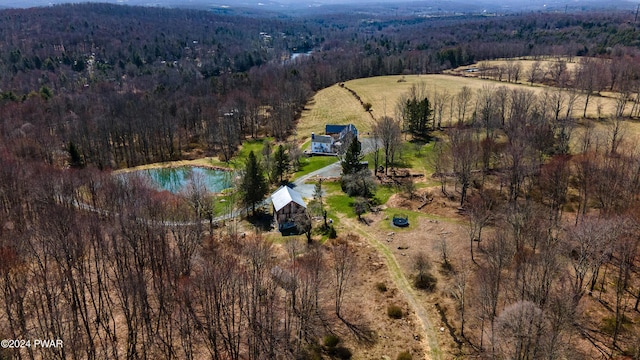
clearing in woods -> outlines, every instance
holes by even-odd
[[[363,237],[385,261],[391,279],[421,323],[424,337],[418,342],[428,358],[435,359],[459,353],[452,347],[451,338],[436,329],[450,326],[443,317],[438,320],[438,313],[432,309],[434,302],[439,301],[441,306],[452,308],[456,306],[452,300],[415,291],[409,282],[413,271],[412,257],[420,250],[431,252],[439,247],[443,237],[447,237],[452,253],[463,254],[466,259],[467,244],[460,215],[455,213],[456,206],[443,198],[419,212],[411,228],[398,230],[394,240],[387,235],[389,214],[403,207],[390,200],[386,205],[389,209],[385,215],[368,215],[368,227],[346,217],[341,219],[340,232],[352,231]],[[517,84],[470,77],[439,74],[433,75],[387,76],[352,80],[319,91],[303,112],[297,128],[297,140],[301,143],[308,142],[312,132],[323,135],[325,123],[342,124],[353,123],[364,136],[368,135],[375,120],[383,116],[396,116],[397,101],[407,94],[413,85],[424,86],[427,96],[431,101],[437,91],[454,97],[464,87],[471,89],[474,97],[470,102],[466,120],[470,120],[477,93],[483,89],[504,86],[509,89],[529,90],[538,95],[550,94],[555,91],[567,91],[539,84]],[[616,93],[591,96],[587,112],[588,119],[581,119],[585,98],[579,93],[574,105],[573,117],[577,119],[577,125],[572,141],[577,142],[587,125],[594,127],[595,132],[605,136],[609,130],[613,113],[616,106]],[[457,120],[455,102],[448,99],[444,108],[442,123],[445,127]],[[626,141],[632,141],[640,136],[640,125],[634,121],[625,120]],[[370,112],[365,111],[361,103],[368,103],[372,105]],[[432,214],[445,215],[439,223]],[[456,323],[455,314],[448,320]],[[436,260],[437,255],[431,254],[431,261]],[[435,187],[429,190],[437,193],[439,189]],[[598,120],[598,106],[602,117]],[[350,90],[356,93],[360,99],[356,98]],[[445,287],[445,279],[440,279]],[[631,105],[627,103],[627,112]],[[428,173],[424,179],[430,179]]]
[[[445,93],[454,97],[465,86],[472,90],[474,96],[484,88],[496,88],[502,86],[512,89],[528,90],[538,94],[550,93],[559,89],[542,85],[517,84],[477,78],[439,74],[433,75],[407,75],[385,76],[352,80],[343,83],[344,87],[337,84],[317,92],[302,113],[297,128],[297,140],[301,145],[309,140],[312,132],[324,134],[324,124],[344,124],[353,123],[364,136],[371,131],[374,120],[386,115],[395,117],[398,100],[407,94],[413,85],[424,86],[427,97],[432,101],[436,92]],[[592,95],[587,110],[587,118],[597,118],[599,106],[602,116],[606,118],[612,115],[616,106],[615,94],[603,93],[603,96]],[[451,110],[451,99],[444,105],[443,118],[443,125],[447,126],[456,119],[455,100]],[[581,93],[574,103],[573,116],[577,118],[581,117],[585,99]],[[366,112],[361,104],[347,89],[353,90],[363,102],[372,104],[370,113]],[[467,121],[473,111],[474,99],[471,99],[467,113]],[[636,125],[629,123],[630,131],[633,135],[639,131],[632,129]],[[596,128],[605,126],[604,121],[597,121]],[[627,109],[632,108],[629,103]]]

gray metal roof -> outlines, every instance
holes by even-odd
[[[278,211],[288,204],[293,201],[294,202],[305,208],[307,207],[300,194],[287,186],[283,186],[272,194],[271,197],[272,202],[276,211]]]
[[[330,144],[333,142],[333,138],[331,136],[325,135],[315,135],[312,140],[312,142],[319,143],[326,143]]]

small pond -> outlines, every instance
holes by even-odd
[[[148,176],[154,185],[160,190],[166,190],[174,194],[183,191],[192,181],[201,182],[209,192],[220,192],[225,189],[230,188],[233,181],[234,173],[228,171],[198,167],[190,167],[163,168],[159,168],[135,171],[129,174],[139,174]]]

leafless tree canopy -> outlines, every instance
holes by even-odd
[[[271,359],[279,357],[293,357],[328,332],[335,331],[346,321],[350,330],[367,324],[352,325],[354,310],[348,297],[351,280],[358,269],[349,239],[338,241],[330,253],[316,246],[308,246],[297,239],[286,245],[287,259],[281,259],[271,242],[254,235],[229,237],[221,230],[210,231],[201,223],[202,198],[197,183],[183,196],[172,196],[152,190],[135,178],[125,183],[116,178],[98,173],[74,175],[41,167],[25,168],[7,161],[0,171],[0,187],[2,230],[0,237],[0,301],[2,305],[0,333],[7,337],[64,339],[64,348],[51,350],[56,357],[100,359],[135,358],[197,358],[201,353],[215,359]],[[31,349],[19,352],[22,357],[31,358]],[[87,189],[81,193],[74,189]]]

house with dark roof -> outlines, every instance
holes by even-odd
[[[287,186],[282,186],[270,196],[273,206],[275,219],[278,225],[278,229],[283,233],[290,233],[295,231],[295,222],[294,220],[298,214],[305,213],[307,207],[302,197],[299,193]]]
[[[327,124],[325,127],[325,135],[317,135],[312,132],[311,139],[311,154],[324,155],[336,155],[344,150],[343,144],[348,144],[352,137],[358,137],[358,130],[353,124],[341,125]]]
[[[345,133],[352,133],[356,138],[358,135],[358,131],[356,127],[352,124],[343,125],[329,124],[325,124],[325,135],[338,135],[338,138],[341,139],[347,134]]]

